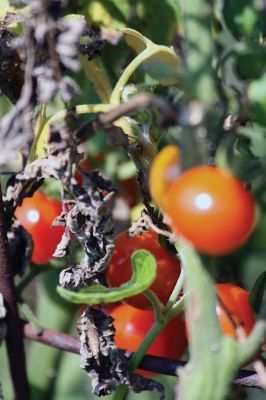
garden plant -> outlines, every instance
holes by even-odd
[[[266,398],[266,303],[265,298],[266,276],[266,3],[260,0],[0,0],[0,361],[0,400],[79,400],[103,397],[114,400],[136,399],[197,400],[258,400]]]

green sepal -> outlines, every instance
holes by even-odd
[[[127,282],[116,288],[109,288],[102,285],[93,285],[83,289],[79,292],[75,292],[58,286],[57,289],[58,294],[66,300],[73,303],[80,304],[102,304],[116,302],[120,301],[124,299],[138,294],[149,288],[156,278],[156,261],[153,255],[148,250],[137,250],[132,254],[131,259],[133,270],[131,279]]]

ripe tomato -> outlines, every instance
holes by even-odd
[[[52,256],[57,246],[61,239],[64,229],[63,227],[55,227],[51,228],[51,225],[56,216],[60,214],[62,209],[59,201],[47,197],[37,191],[32,198],[24,198],[22,206],[17,207],[15,214],[18,220],[31,235],[34,242],[34,248],[32,257],[32,261],[38,264],[47,263]]]
[[[151,194],[156,203],[163,208],[165,198],[167,191],[171,185],[177,177],[180,171],[180,153],[178,147],[174,145],[168,145],[161,150],[155,158],[151,166],[149,178],[149,186]]]
[[[240,181],[216,167],[206,166],[198,166],[190,169],[182,174],[171,186],[167,193],[164,205],[165,212],[169,219],[169,223],[174,231],[180,234],[193,243],[198,250],[206,254],[213,255],[225,255],[237,249],[244,243],[251,233],[254,224],[255,214],[255,203],[253,197],[245,188]]]
[[[223,305],[219,304],[216,307],[216,311],[219,318],[221,328],[224,333],[230,337],[237,338],[236,329],[233,322],[237,325],[243,328],[245,334],[249,335],[255,323],[255,320],[249,302],[249,292],[239,287],[232,284],[227,283],[225,284],[217,284],[216,289],[217,293],[220,298]],[[228,310],[228,313],[223,309],[224,307]],[[229,313],[232,319],[227,315]]]
[[[138,202],[140,197],[140,193],[138,185],[135,176],[130,178],[124,179],[119,181],[119,186],[120,184],[122,194],[125,198],[130,207],[135,207]]]
[[[114,319],[114,326],[116,330],[115,339],[116,345],[121,348],[132,351],[136,351],[139,346],[150,329],[154,322],[154,316],[153,311],[148,311],[138,310],[135,308],[125,304],[121,304],[114,309],[110,314]],[[183,318],[178,316],[171,320],[160,334],[159,334],[150,347],[146,354],[169,358],[177,360],[181,357],[185,350],[187,345],[187,340],[185,334],[185,323]]]
[[[158,242],[158,237],[156,233],[152,231],[149,231],[137,236],[129,238],[125,233],[120,234],[116,239],[114,252],[109,266],[107,269],[106,276],[109,286],[116,287],[126,282],[130,279],[132,274],[131,255],[135,250],[141,249],[145,249],[151,252],[156,259],[157,265],[157,276],[150,288],[159,298],[162,303],[166,304],[167,301],[175,285],[180,273],[180,265],[179,260],[170,255],[167,250],[162,247]],[[124,300],[129,304],[137,308],[144,309],[152,309],[151,303],[149,301],[144,295],[140,294]]]

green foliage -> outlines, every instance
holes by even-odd
[[[137,250],[132,254],[131,259],[133,270],[131,280],[117,288],[108,288],[102,285],[94,285],[86,287],[79,292],[74,292],[58,286],[57,291],[63,298],[70,302],[78,304],[103,304],[121,301],[126,298],[140,293],[149,288],[155,279],[156,275],[156,260],[152,254],[146,250]]]

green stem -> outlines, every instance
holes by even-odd
[[[133,355],[130,361],[129,368],[129,372],[134,372],[142,360],[145,354],[155,339],[163,329],[167,323],[166,320],[162,323],[160,323],[156,321],[154,323],[150,330],[145,337],[143,341],[137,350]],[[116,390],[114,395],[113,400],[124,400],[128,392],[128,387],[124,385],[120,385]]]
[[[185,294],[174,304],[173,305],[169,311],[167,315],[167,317],[168,321],[175,317],[179,315],[184,311],[184,307],[185,303],[186,294]]]
[[[160,333],[171,319],[178,315],[183,311],[184,307],[184,295],[180,300],[176,302],[176,300],[180,293],[182,288],[184,279],[184,274],[182,270],[181,273],[174,289],[165,308],[160,308],[158,311],[158,307],[160,307],[158,300],[155,296],[151,296],[152,292],[148,291],[148,290],[143,293],[152,301],[154,308],[155,316],[156,320],[139,347],[132,357],[130,361],[129,367],[129,371],[132,372],[136,369],[142,360],[144,356],[153,342]],[[124,400],[128,392],[128,388],[124,385],[120,385],[116,390],[114,395],[113,400]]]
[[[160,323],[156,321],[154,323],[147,335],[145,337],[138,349],[131,358],[129,367],[129,371],[132,372],[136,369],[142,360],[145,354],[155,339],[164,328],[167,322],[166,323],[166,319],[164,322]]]
[[[162,322],[163,320],[162,305],[161,305],[159,300],[155,294],[151,291],[149,290],[145,290],[142,294],[146,296],[152,304],[155,317],[155,320],[159,322]]]
[[[112,106],[116,106],[120,104],[120,100],[122,92],[125,86],[128,82],[131,76],[139,66],[154,55],[159,52],[165,52],[168,56],[170,49],[164,46],[160,46],[150,43],[145,50],[144,50],[136,57],[133,60],[126,68],[116,84],[115,88],[114,88],[110,99],[110,103]]]
[[[36,316],[28,305],[20,295],[18,298],[19,309],[25,317],[25,319],[29,322],[36,334],[41,334],[43,329],[42,329]]]
[[[179,277],[173,290],[165,307],[165,313],[167,313],[173,306],[176,302],[178,297],[180,294],[184,284],[184,278],[185,276],[183,268],[182,267]]]
[[[186,305],[186,317],[189,334],[190,350],[191,358],[198,360],[203,352],[209,352],[212,344],[217,344],[221,338],[221,331],[219,325],[218,318],[215,311],[216,307],[216,295],[214,285],[214,280],[202,263],[200,257],[189,243],[186,242],[181,238],[178,244],[179,253],[186,277],[186,282],[185,287],[186,297],[185,301]],[[209,328],[207,332],[205,327]]]
[[[19,295],[21,295],[24,290],[35,278],[37,276],[44,271],[43,269],[39,269],[39,266],[33,266],[33,268],[31,268],[28,274],[24,276],[17,286],[16,288]]]

